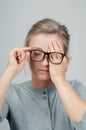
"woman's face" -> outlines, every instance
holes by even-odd
[[[47,52],[48,52],[49,47],[49,43],[50,45],[51,41],[59,43],[57,42],[59,41],[63,46],[63,41],[62,40],[58,35],[54,34],[40,34],[35,36],[30,40],[29,47],[31,47],[31,49],[36,49],[41,50]],[[49,67],[49,61],[47,57],[46,57],[42,60],[44,61],[39,62],[35,62],[30,60],[29,63],[30,69],[31,67],[32,75],[32,79],[37,80],[50,80]]]

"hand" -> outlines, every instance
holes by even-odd
[[[53,65],[50,61],[49,63],[49,68],[51,80],[54,82],[59,82],[64,79],[65,79],[65,75],[67,71],[71,57],[67,56],[64,56],[63,60],[61,64],[56,64],[58,65],[54,64]],[[59,43],[55,42],[51,42],[49,45],[49,52],[57,52],[64,53],[64,51],[62,45],[63,44],[61,44],[58,42]],[[54,58],[54,61],[57,57],[56,56],[52,58]]]
[[[9,54],[9,56],[7,68],[8,68],[12,69],[10,70],[13,71],[14,75],[15,75],[20,72],[23,68],[29,56],[29,52],[27,51],[31,48],[27,47],[24,47],[26,48],[21,49],[23,48],[18,49],[20,48],[16,48],[12,50]]]

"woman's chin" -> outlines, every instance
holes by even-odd
[[[40,80],[50,80],[50,76],[48,75],[49,76],[45,75],[42,75],[35,77]]]

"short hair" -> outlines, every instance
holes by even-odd
[[[57,34],[63,41],[64,46],[64,50],[65,54],[67,54],[69,49],[69,45],[70,35],[69,35],[67,27],[64,25],[62,25],[58,22],[54,20],[49,18],[44,18],[46,19],[43,19],[35,23],[32,27],[27,34],[25,41],[25,46],[28,47],[31,39],[35,36],[39,34]]]

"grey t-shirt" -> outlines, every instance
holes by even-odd
[[[25,82],[18,84],[12,84],[8,91],[3,107],[0,113],[0,121],[2,121],[5,117],[8,119],[10,126],[11,130],[86,130],[86,113],[84,113],[82,120],[79,122],[70,120],[67,114],[59,96],[57,91],[56,90],[55,86],[51,86],[50,88],[42,88],[42,89],[34,87],[30,82],[31,81],[25,81]],[[70,81],[70,83],[73,88],[82,98],[86,100],[86,89],[81,83],[76,80],[72,80],[74,81]]]

